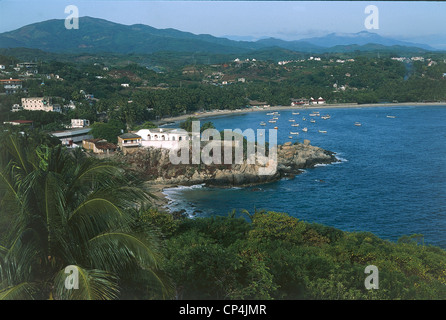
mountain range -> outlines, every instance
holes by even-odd
[[[91,17],[80,17],[79,22],[79,29],[65,29],[64,19],[54,19],[28,25],[12,31],[0,33],[0,48],[28,48],[57,53],[119,53],[150,54],[160,52],[181,52],[223,54],[241,54],[256,51],[277,48],[288,50],[294,52],[315,53],[361,51],[385,51],[418,53],[437,50],[427,45],[402,41],[385,37],[366,31],[349,34],[332,33],[325,36],[292,41],[287,41],[274,38],[270,38],[253,41],[237,41],[205,34],[198,35],[173,29],[157,29],[143,24],[125,25]]]

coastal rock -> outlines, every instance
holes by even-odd
[[[295,143],[287,142],[277,147],[277,169],[266,173],[264,172],[268,158],[266,157],[260,157],[251,163],[246,160],[240,164],[213,164],[209,165],[201,164],[179,164],[172,164],[169,155],[170,151],[166,149],[148,148],[142,148],[137,152],[125,155],[118,156],[118,160],[130,165],[133,169],[149,183],[167,185],[186,185],[203,184],[224,187],[254,185],[278,180],[285,177],[291,178],[300,173],[302,169],[314,167],[317,164],[326,164],[338,161],[332,152],[310,145],[308,139],[303,143]]]

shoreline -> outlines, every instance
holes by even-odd
[[[190,117],[202,118],[206,118],[219,116],[238,115],[254,112],[262,112],[286,110],[326,109],[347,108],[355,108],[388,107],[428,106],[446,106],[446,102],[413,102],[411,103],[392,103],[370,104],[326,104],[320,105],[294,106],[273,106],[264,108],[260,107],[247,109],[225,110],[211,111],[171,117],[157,121],[158,125],[163,125],[177,122],[185,120]],[[152,184],[150,183],[147,185],[149,192],[155,196],[152,200],[153,205],[162,211],[171,212],[167,207],[169,200],[164,192],[165,189],[178,187],[180,185],[162,184]]]
[[[163,125],[183,121],[190,117],[201,118],[206,118],[218,116],[224,116],[238,114],[244,114],[254,112],[276,111],[285,110],[295,110],[318,109],[354,108],[388,107],[397,107],[420,106],[446,106],[446,102],[409,102],[405,103],[384,103],[362,104],[353,103],[335,104],[310,105],[302,106],[282,106],[260,107],[254,107],[247,109],[226,110],[222,110],[202,112],[197,112],[193,114],[189,114],[165,118],[154,122],[158,125]]]
[[[169,204],[169,200],[166,195],[166,194],[163,193],[164,189],[168,188],[175,187],[174,185],[150,184],[149,185],[148,183],[147,188],[150,194],[156,197],[151,199],[151,203],[156,209],[165,212],[169,212],[169,210],[166,206]]]

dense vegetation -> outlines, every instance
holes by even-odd
[[[131,171],[108,161],[86,157],[80,150],[67,151],[41,134],[34,132],[23,134],[6,132],[1,135],[0,178],[0,299],[283,299],[446,299],[446,251],[437,247],[424,245],[421,235],[404,236],[396,243],[383,240],[368,232],[346,232],[327,226],[302,221],[285,213],[262,211],[231,213],[224,217],[197,218],[193,219],[162,212],[150,205],[149,195]],[[80,270],[81,280],[79,290],[67,290],[64,285],[67,275],[63,272],[68,265],[74,265]],[[367,290],[364,285],[366,277],[365,269],[369,264],[378,267],[379,288]]]
[[[106,63],[98,57],[85,57],[86,61],[66,62],[55,60],[43,60],[38,63],[39,74],[25,78],[22,84],[27,91],[11,95],[0,95],[0,121],[26,119],[35,121],[35,126],[49,131],[60,128],[69,123],[71,118],[86,118],[92,123],[96,121],[106,122],[112,120],[120,122],[123,127],[131,129],[147,121],[155,121],[167,117],[208,110],[245,108],[252,101],[260,101],[272,105],[290,105],[292,98],[322,97],[330,103],[360,103],[446,101],[446,95],[446,57],[440,53],[425,54],[425,61],[409,61],[403,62],[393,60],[388,56],[378,57],[363,53],[349,56],[334,53],[321,55],[321,61],[309,60],[307,56],[281,66],[272,60],[243,60],[236,62],[231,60],[216,64],[166,65],[159,68],[149,67],[141,63],[133,63],[135,57],[129,55],[127,63],[123,63],[124,57],[114,63]],[[11,106],[25,96],[52,96],[54,102],[65,106],[72,100],[76,108],[65,108],[63,113],[57,116],[38,112],[10,112]],[[14,57],[0,56],[0,62],[10,66],[19,61]],[[17,78],[21,75],[9,67],[7,77]]]
[[[161,244],[157,232],[148,224],[141,223],[138,208],[147,203],[149,196],[135,177],[129,176],[127,171],[110,162],[87,157],[80,149],[70,153],[59,145],[50,147],[32,136],[11,133],[1,135],[0,176],[0,299],[100,299],[131,298],[138,294],[153,298],[162,298],[169,295],[169,283],[159,268]],[[65,271],[68,266],[75,267],[78,272],[78,288],[67,290],[66,281],[67,275]],[[137,290],[129,290],[137,284]]]
[[[174,281],[177,297],[185,299],[442,299],[446,298],[446,252],[438,248],[421,245],[419,236],[401,238],[399,243],[391,243],[366,232],[347,233],[334,228],[318,224],[310,224],[292,217],[285,213],[257,211],[250,215],[248,219],[231,214],[226,217],[197,218],[178,221],[152,210],[145,215],[160,226],[167,238],[165,268]],[[369,265],[376,265],[379,271],[379,290],[367,290],[364,285],[365,269]]]
[[[367,232],[349,233],[326,226],[304,222],[283,213],[256,211],[238,216],[234,211],[225,217],[191,219],[160,212],[150,204],[150,196],[129,170],[109,161],[89,158],[79,150],[70,152],[60,147],[58,141],[42,133],[63,128],[75,117],[92,121],[92,135],[114,142],[121,131],[155,126],[156,119],[206,110],[243,108],[254,100],[274,105],[289,105],[291,98],[323,97],[330,103],[446,101],[446,64],[442,55],[431,54],[429,60],[406,63],[364,54],[354,55],[354,61],[339,63],[335,60],[349,58],[344,54],[323,54],[322,61],[304,60],[281,65],[269,60],[209,63],[185,65],[175,64],[158,69],[135,63],[106,64],[94,56],[81,63],[44,59],[38,63],[39,74],[24,79],[23,84],[27,91],[9,95],[0,95],[0,121],[21,119],[34,120],[34,129],[2,127],[0,157],[0,298],[70,299],[152,298],[205,299],[446,299],[446,252],[440,248],[424,245],[420,235],[405,236],[397,243],[385,241]],[[63,105],[73,101],[76,108],[67,108],[61,113],[30,111],[10,112],[11,106],[25,96],[52,96],[53,102]],[[64,267],[75,264],[85,275],[82,290],[68,291],[64,289]],[[364,268],[373,264],[379,268],[379,290],[366,290]],[[14,57],[0,56],[0,64],[7,64],[7,77],[17,78],[21,75],[9,67],[20,61]],[[189,131],[192,117],[181,125]],[[204,123],[201,129],[212,128],[212,123]]]

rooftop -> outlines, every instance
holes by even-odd
[[[119,137],[123,139],[140,139],[142,138],[138,135],[133,133],[125,133],[119,136]]]

